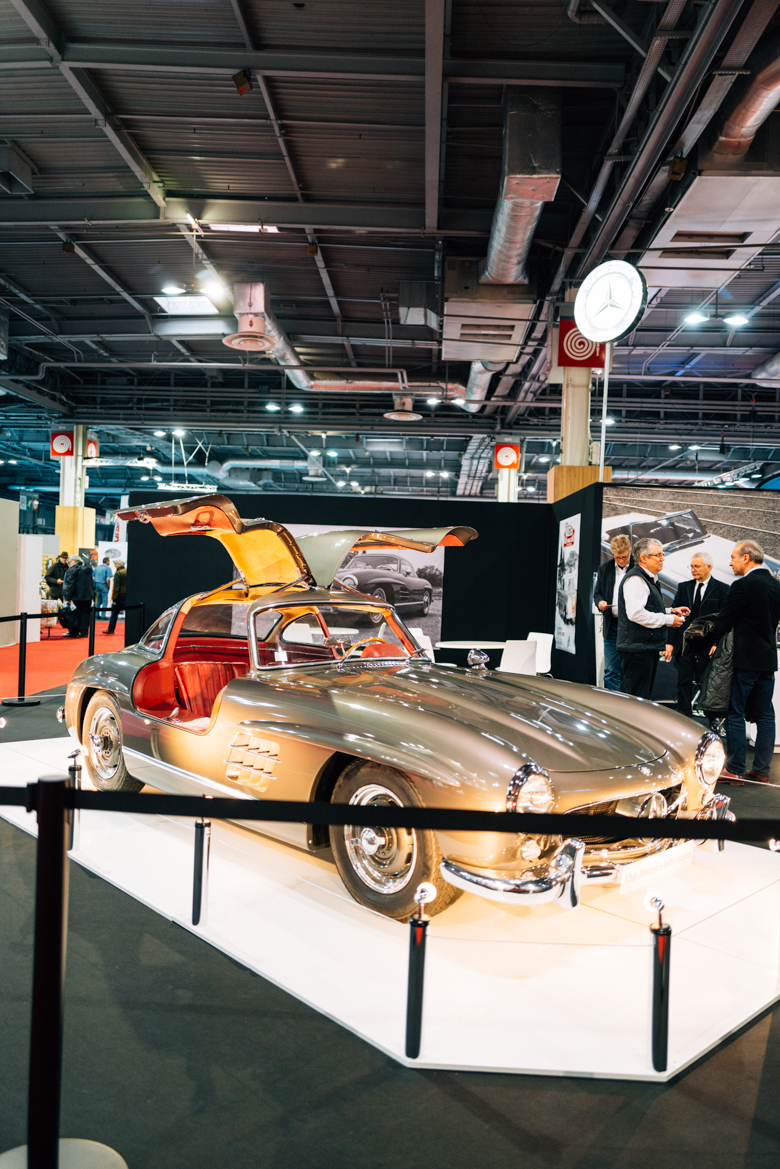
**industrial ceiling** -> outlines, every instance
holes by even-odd
[[[0,365],[0,489],[56,493],[59,471],[49,456],[49,431],[86,422],[101,436],[101,464],[90,468],[90,502],[109,507],[128,489],[175,481],[244,489],[495,496],[491,451],[496,438],[525,442],[525,490],[544,498],[544,475],[558,456],[561,387],[547,382],[547,340],[569,293],[595,264],[611,255],[641,265],[651,290],[642,323],[615,350],[607,457],[616,482],[707,482],[780,460],[780,237],[780,119],[777,114],[778,0],[533,0],[154,0],[100,5],[82,0],[0,0],[0,312],[8,321],[7,357]],[[239,353],[222,343],[236,328],[232,289],[259,282],[286,349]],[[752,137],[733,147],[734,126],[749,105]]]

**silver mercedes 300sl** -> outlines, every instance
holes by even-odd
[[[212,495],[128,509],[121,518],[151,522],[162,536],[202,533],[220,540],[233,559],[239,579],[184,600],[163,614],[135,646],[89,658],[78,666],[68,687],[63,716],[70,733],[82,747],[88,777],[103,791],[137,791],[147,784],[164,792],[375,805],[427,806],[498,811],[615,814],[615,831],[609,838],[316,826],[246,822],[246,826],[305,850],[330,854],[345,885],[356,901],[393,918],[409,917],[420,882],[431,882],[437,893],[428,911],[439,913],[463,890],[511,905],[578,904],[581,883],[616,881],[625,867],[671,845],[642,837],[642,819],[649,816],[708,819],[728,815],[728,800],[713,793],[725,757],[719,737],[659,705],[582,684],[433,664],[391,605],[334,580],[352,549],[391,548],[431,551],[440,545],[465,546],[478,535],[468,527],[390,532],[348,530],[295,538],[281,525],[262,519],[242,520],[229,498]]]

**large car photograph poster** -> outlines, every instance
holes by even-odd
[[[555,633],[555,648],[572,654],[576,653],[575,627],[576,623],[578,572],[580,540],[581,514],[562,519],[559,524],[559,533],[556,578]]]
[[[409,628],[420,631],[429,638],[434,646],[441,638],[442,599],[444,575],[444,547],[438,547],[431,553],[392,548],[385,550],[356,550],[348,554],[337,575],[336,580],[360,592],[391,603]],[[287,528],[296,539],[302,536],[342,530],[345,525],[318,525],[286,524]],[[376,527],[376,531],[390,531],[388,527]]]

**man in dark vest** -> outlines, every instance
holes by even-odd
[[[666,608],[657,577],[665,561],[661,543],[651,539],[641,539],[634,547],[634,567],[627,572],[620,586],[618,596],[618,625],[617,646],[623,666],[623,692],[642,698],[650,698],[660,653],[665,650],[667,639],[666,628],[681,626],[690,612],[688,607]]]

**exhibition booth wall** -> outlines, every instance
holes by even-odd
[[[522,640],[532,631],[554,633],[556,608],[563,608],[562,633],[567,649],[553,649],[552,675],[576,682],[595,682],[594,624],[589,603],[576,603],[576,597],[589,599],[599,556],[602,486],[593,485],[555,504],[496,503],[454,498],[439,501],[405,498],[243,494],[227,492],[244,518],[260,515],[293,528],[295,536],[324,527],[398,530],[459,524],[473,527],[479,534],[478,541],[465,547],[444,549],[443,587],[434,593],[433,615],[440,620],[438,639]],[[217,587],[231,577],[233,569],[227,553],[215,539],[198,535],[162,540],[151,525],[128,523],[128,605],[144,601],[147,626],[167,608],[189,595]],[[575,600],[566,607],[556,583],[560,535],[568,522],[576,534],[577,549],[567,549],[569,573],[567,580]],[[166,501],[159,493],[139,492],[130,495],[129,506]],[[415,571],[425,572],[424,554],[410,554]],[[420,625],[420,618],[404,614],[409,626]]]

